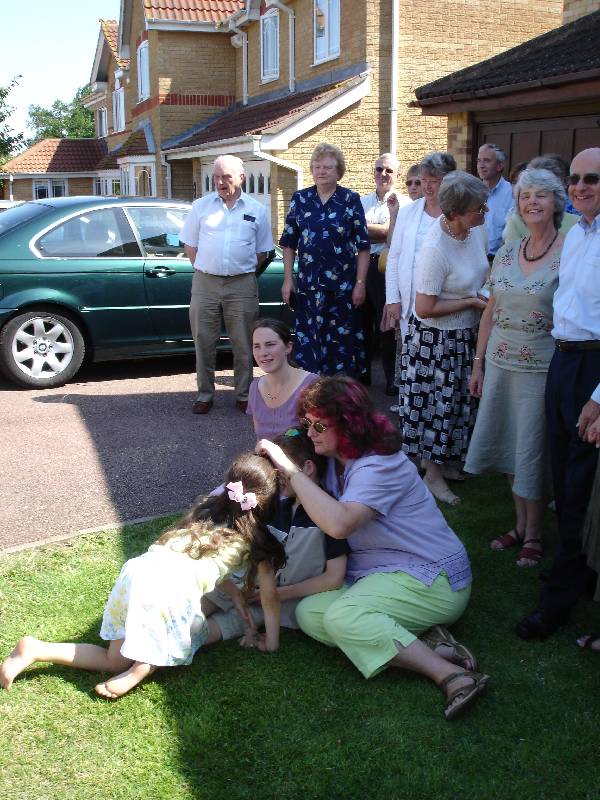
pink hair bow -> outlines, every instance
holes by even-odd
[[[237,482],[231,482],[226,485],[229,498],[235,502],[239,503],[243,511],[254,509],[258,504],[256,494],[252,492],[244,493],[242,481]]]

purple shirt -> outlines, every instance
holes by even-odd
[[[253,417],[256,433],[258,439],[266,438],[270,440],[283,433],[290,428],[298,425],[298,419],[297,408],[300,392],[316,381],[320,377],[310,372],[300,385],[283,404],[274,408],[267,406],[258,388],[259,378],[254,379],[251,384],[249,390],[248,404],[246,413]]]
[[[429,587],[442,571],[446,574],[452,590],[457,591],[469,585],[472,579],[470,563],[464,546],[446,522],[433,497],[419,476],[416,468],[402,451],[388,456],[371,454],[347,462],[344,473],[337,479],[334,459],[329,460],[325,484],[328,491],[340,501],[361,503],[374,510],[377,514],[348,537],[350,550],[346,578],[352,583],[367,575],[382,572],[406,572]]]

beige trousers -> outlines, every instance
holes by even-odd
[[[234,381],[236,400],[247,401],[253,370],[251,326],[258,316],[258,291],[255,273],[247,273],[236,276],[222,277],[196,271],[193,278],[190,308],[191,330],[195,345],[198,393],[197,400],[203,402],[212,401],[215,389],[214,382],[216,347],[221,335],[221,322],[223,318],[232,346],[234,361]]]

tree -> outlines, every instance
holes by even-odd
[[[11,90],[18,84],[19,75],[11,80],[7,86],[0,86],[0,165],[6,162],[16,152],[23,146],[24,140],[23,134],[19,134],[15,133],[6,120],[10,118],[14,108],[6,103]]]
[[[45,138],[91,138],[95,137],[94,118],[92,112],[83,106],[83,98],[91,91],[87,86],[78,89],[72,101],[68,103],[58,100],[54,102],[50,108],[34,105],[29,106],[28,128],[34,132],[33,137],[26,143],[30,146]]]

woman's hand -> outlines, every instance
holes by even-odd
[[[483,312],[487,306],[488,301],[485,298],[478,296],[471,298],[470,306],[474,309]]]
[[[484,375],[483,369],[481,365],[482,362],[479,360],[474,362],[471,375],[469,382],[469,392],[474,397],[480,398],[482,394]]]
[[[397,195],[393,191],[387,199],[386,203],[391,217],[396,217],[399,209],[399,203]]]
[[[399,322],[401,314],[401,303],[394,303],[384,305],[380,329],[384,332],[388,330],[393,330],[399,327]]]
[[[293,291],[293,280],[290,278],[284,278],[281,290],[282,298],[285,304],[289,305],[291,295]]]
[[[300,471],[296,465],[290,460],[280,447],[269,440],[262,439],[257,442],[255,449],[255,454],[266,456],[278,470],[288,478],[295,473]]]
[[[356,308],[364,304],[366,297],[366,290],[364,282],[356,283],[353,289],[352,296],[352,305]]]

